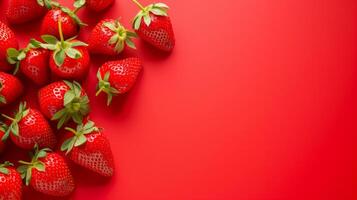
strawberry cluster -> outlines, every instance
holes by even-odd
[[[5,108],[15,104],[16,108],[12,114],[1,114],[0,121],[0,154],[3,150],[7,142],[11,141],[19,148],[31,151],[29,161],[19,161],[15,168],[14,164],[6,161],[0,165],[0,199],[13,200],[21,199],[23,186],[27,186],[41,193],[54,196],[67,196],[75,190],[75,184],[69,167],[67,163],[72,162],[105,177],[112,177],[115,170],[113,156],[108,139],[100,128],[89,118],[90,110],[90,100],[81,84],[87,78],[92,56],[104,55],[113,58],[104,63],[98,70],[97,75],[98,82],[96,96],[106,94],[108,107],[115,96],[126,93],[132,88],[142,68],[142,61],[136,57],[131,57],[120,60],[116,60],[114,56],[121,54],[127,48],[136,48],[133,40],[138,37],[159,50],[171,52],[175,45],[175,40],[170,19],[167,14],[168,6],[163,3],[156,3],[145,6],[141,5],[137,0],[132,0],[140,9],[133,21],[133,31],[126,28],[117,19],[102,19],[93,29],[87,42],[81,41],[77,36],[82,26],[87,26],[76,14],[81,8],[87,8],[95,12],[102,11],[111,6],[114,0],[74,0],[73,5],[74,9],[70,9],[53,0],[9,0],[9,6],[6,12],[6,16],[8,23],[14,26],[42,18],[42,22],[38,38],[31,39],[25,47],[20,48],[14,32],[4,23],[0,21],[0,107]],[[39,108],[32,107],[21,101],[21,97],[25,90],[24,83],[20,77],[25,77],[36,85],[40,86],[37,96]],[[51,121],[55,122],[57,126],[52,128]]]

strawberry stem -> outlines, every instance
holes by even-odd
[[[60,15],[58,18],[58,26],[60,38],[62,47],[64,46],[64,39],[62,29],[62,19]]]
[[[140,9],[144,11],[145,9],[145,7],[140,4],[137,0],[132,0]]]
[[[96,96],[97,96],[102,92],[103,92],[105,88],[103,87],[102,87],[96,92]]]
[[[17,120],[4,114],[2,114],[0,115],[7,119],[12,121],[16,121]]]

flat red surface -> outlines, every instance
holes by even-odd
[[[123,57],[136,53],[144,61],[144,70],[130,94],[115,100],[113,107],[106,109],[103,99],[94,99],[95,72],[105,59],[101,58],[94,59],[90,75],[85,84],[91,97],[92,117],[103,128],[110,139],[116,162],[116,174],[111,180],[106,180],[75,167],[74,172],[78,187],[76,191],[69,199],[146,200],[314,200],[357,200],[357,24],[357,0],[235,0],[221,1],[183,0],[164,0],[172,9],[170,10],[178,44],[171,55],[163,55],[138,41],[138,51],[126,53]],[[102,15],[81,10],[80,15],[90,26],[82,30],[81,38],[86,40],[88,31],[103,17],[120,17],[127,25],[138,9],[128,0],[117,0],[114,6]],[[22,45],[30,38],[38,35],[39,23],[33,23],[15,28]],[[48,199],[43,196],[27,191],[24,199]],[[0,8],[4,10],[6,1],[2,0]],[[19,150],[14,149],[7,154],[15,154]],[[151,1],[141,0],[145,4]],[[33,95],[26,98],[31,101]]]

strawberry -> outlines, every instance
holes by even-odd
[[[8,71],[12,69],[12,67],[7,61],[7,49],[9,48],[13,48],[17,49],[19,45],[14,33],[9,27],[2,22],[0,20],[0,71]]]
[[[12,64],[16,64],[15,74],[20,67],[20,70],[25,76],[38,85],[43,85],[48,82],[50,78],[50,74],[48,65],[49,59],[49,51],[43,48],[39,48],[40,46],[35,40],[31,40],[31,41],[26,48],[19,50],[19,51],[13,48],[9,48],[7,51],[8,58],[8,62]]]
[[[81,26],[85,25],[76,14],[76,13],[81,7],[77,8],[73,11],[68,8],[63,6],[56,2],[57,3],[52,3],[52,10],[48,11],[44,18],[42,22],[40,31],[41,35],[53,35],[57,37],[58,38],[60,37],[58,25],[59,20],[60,18],[62,23],[63,29],[63,37],[66,39],[73,37],[77,35]]]
[[[22,180],[20,174],[13,168],[13,164],[9,162],[5,162],[5,163],[0,165],[0,199],[3,200],[21,200],[22,194]]]
[[[129,58],[121,60],[115,61],[110,61],[103,64],[99,69],[97,75],[98,80],[97,91],[96,95],[98,96],[101,92],[105,92],[108,96],[107,101],[107,106],[111,103],[113,96],[114,96],[128,92],[131,89],[135,82],[139,73],[141,72],[142,66],[140,59],[133,57],[134,58]]]
[[[166,51],[172,51],[175,45],[175,39],[171,21],[166,11],[170,8],[166,4],[162,3],[157,3],[151,4],[146,7],[142,6],[137,0],[132,0],[141,10],[136,16],[133,22],[133,26],[135,30],[139,37],[153,46],[161,50]]]
[[[48,195],[57,196],[66,196],[72,193],[75,189],[74,181],[69,168],[64,158],[59,154],[50,152],[50,149],[45,149],[39,150],[37,145],[35,145],[35,151],[30,162],[20,161],[18,162],[22,164],[17,170],[19,171],[27,186],[30,185],[33,189],[37,191]]]
[[[68,127],[65,128],[65,132],[63,135],[61,151],[66,151],[66,155],[75,163],[93,171],[103,176],[109,177],[113,175],[114,171],[114,164],[112,152],[110,146],[109,140],[105,136],[100,129],[95,126],[94,122],[88,120],[85,124],[81,124],[77,126],[76,130]]]
[[[5,134],[2,138],[4,142],[11,134],[11,138],[14,143],[19,147],[25,149],[32,149],[35,144],[37,144],[41,147],[48,147],[53,148],[56,143],[56,138],[49,124],[45,118],[38,110],[31,108],[26,108],[26,103],[20,103],[18,111],[13,118],[5,115],[1,115],[10,121],[9,125],[6,129]]]
[[[57,128],[61,128],[63,124],[67,123],[71,119],[78,124],[82,123],[83,117],[87,116],[89,112],[89,100],[87,95],[78,82],[59,81],[46,86],[39,90],[38,98],[40,109],[45,116],[50,119],[54,120],[58,120]]]
[[[90,36],[89,41],[89,49],[91,53],[108,55],[110,56],[114,56],[122,52],[126,46],[128,46],[135,49],[135,46],[131,39],[136,36],[136,34],[127,30],[125,27],[120,24],[118,20],[110,19],[104,19],[97,24],[93,30]]]
[[[46,7],[51,5],[50,4],[50,0],[10,0],[9,2],[9,6],[6,12],[6,17],[10,24],[19,24],[31,21],[38,18],[42,16],[46,13]]]
[[[0,72],[0,106],[4,106],[12,103],[19,98],[22,94],[24,89],[22,84],[19,79],[12,75],[2,72]]]
[[[54,74],[61,78],[68,79],[80,80],[84,78],[88,73],[90,64],[90,60],[89,53],[87,49],[87,44],[73,38],[65,40],[64,39],[62,31],[62,24],[61,19],[58,22],[59,31],[60,37],[60,41],[55,37],[51,35],[44,35],[41,37],[47,44],[43,44],[37,41],[42,48],[48,49],[51,51],[49,64],[50,68]]]
[[[86,2],[87,7],[93,11],[98,12],[102,11],[106,9],[111,5],[113,4],[115,0],[76,0],[79,2],[83,1]]]

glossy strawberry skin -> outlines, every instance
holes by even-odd
[[[59,154],[55,153],[47,153],[46,157],[38,159],[45,164],[45,171],[41,172],[34,168],[32,170],[32,176],[30,184],[36,191],[49,195],[56,196],[66,196],[73,192],[75,187],[74,181],[69,168],[66,162],[63,157]]]
[[[40,32],[41,32],[41,35],[46,35],[44,34],[52,35],[58,38],[60,38],[58,27],[58,20],[59,16],[61,16],[62,28],[64,38],[67,39],[73,37],[77,35],[79,30],[79,26],[70,16],[59,9],[53,9],[49,11],[48,11],[44,18],[43,19]]]
[[[89,53],[87,49],[87,47],[80,46],[78,47],[73,47],[80,52],[82,56],[81,57],[77,59],[73,59],[67,56],[64,60],[63,64],[61,66],[57,66],[55,62],[52,58],[54,52],[51,52],[50,57],[51,58],[49,62],[50,68],[53,73],[57,76],[64,79],[71,80],[81,80],[85,78],[89,70],[90,64],[90,58]]]
[[[10,136],[13,142],[19,147],[24,149],[31,150],[34,146],[37,143],[41,149],[46,147],[50,148],[54,148],[56,144],[56,137],[53,132],[49,124],[43,115],[39,111],[35,109],[29,108],[29,113],[21,119],[22,120],[18,123],[19,127],[19,136],[16,136],[13,134]]]
[[[0,21],[0,71],[8,71],[15,68],[7,62],[7,49],[9,48],[13,48],[18,49],[18,42],[16,38],[14,33],[7,25]]]
[[[7,167],[7,168],[9,171],[9,173],[8,174],[4,174],[0,173],[0,199],[7,200],[20,200],[22,195],[22,180],[20,175],[15,169],[11,167]]]
[[[50,54],[48,50],[44,49],[32,49],[27,52],[26,57],[25,59],[20,62],[20,71],[28,78],[36,84],[38,85],[42,85],[47,84],[50,78],[49,61],[49,56]]]
[[[143,19],[141,22],[140,27],[136,32],[140,38],[157,48],[164,51],[172,51],[175,45],[175,38],[170,18],[166,16],[160,16],[150,13],[151,20],[152,20],[150,25],[148,27],[145,23]]]
[[[22,84],[19,79],[12,75],[2,72],[0,72],[0,85],[2,86],[0,91],[0,95],[4,97],[6,101],[6,104],[2,103],[0,103],[0,107],[3,106],[13,103],[16,100],[22,95],[24,88]]]
[[[114,1],[115,0],[87,0],[86,3],[88,8],[89,8],[94,11],[99,12],[104,10],[108,8]]]
[[[9,2],[9,6],[6,13],[6,17],[9,23],[14,24],[19,24],[31,21],[38,18],[42,16],[46,13],[46,8],[41,6],[37,3],[37,0],[10,0]]]
[[[133,58],[129,58],[118,61],[110,61],[105,63],[100,67],[99,72],[103,78],[108,71],[110,74],[109,78],[109,82],[111,85],[113,87],[119,91],[119,94],[122,94],[128,92],[132,87],[134,85],[137,78],[142,68],[142,64],[139,58],[131,57]]]
[[[40,109],[43,114],[49,119],[51,119],[55,113],[62,109],[63,107],[64,96],[66,92],[70,89],[68,85],[67,85],[62,81],[57,81],[59,82],[52,83],[40,89],[38,93],[38,97]]]
[[[74,148],[68,153],[67,157],[75,163],[86,168],[95,172],[103,176],[109,177],[113,176],[114,170],[114,164],[113,155],[111,150],[109,141],[102,132],[93,131],[92,133],[85,135],[87,139],[86,143],[80,146]],[[62,134],[63,136],[61,144],[67,139],[73,136],[73,132],[66,131]]]
[[[113,56],[117,55],[118,54],[115,50],[115,44],[107,44],[110,39],[115,33],[108,28],[103,25],[105,22],[113,23],[116,21],[112,19],[104,19],[97,24],[91,33],[89,40],[89,50],[91,53],[98,54]]]

